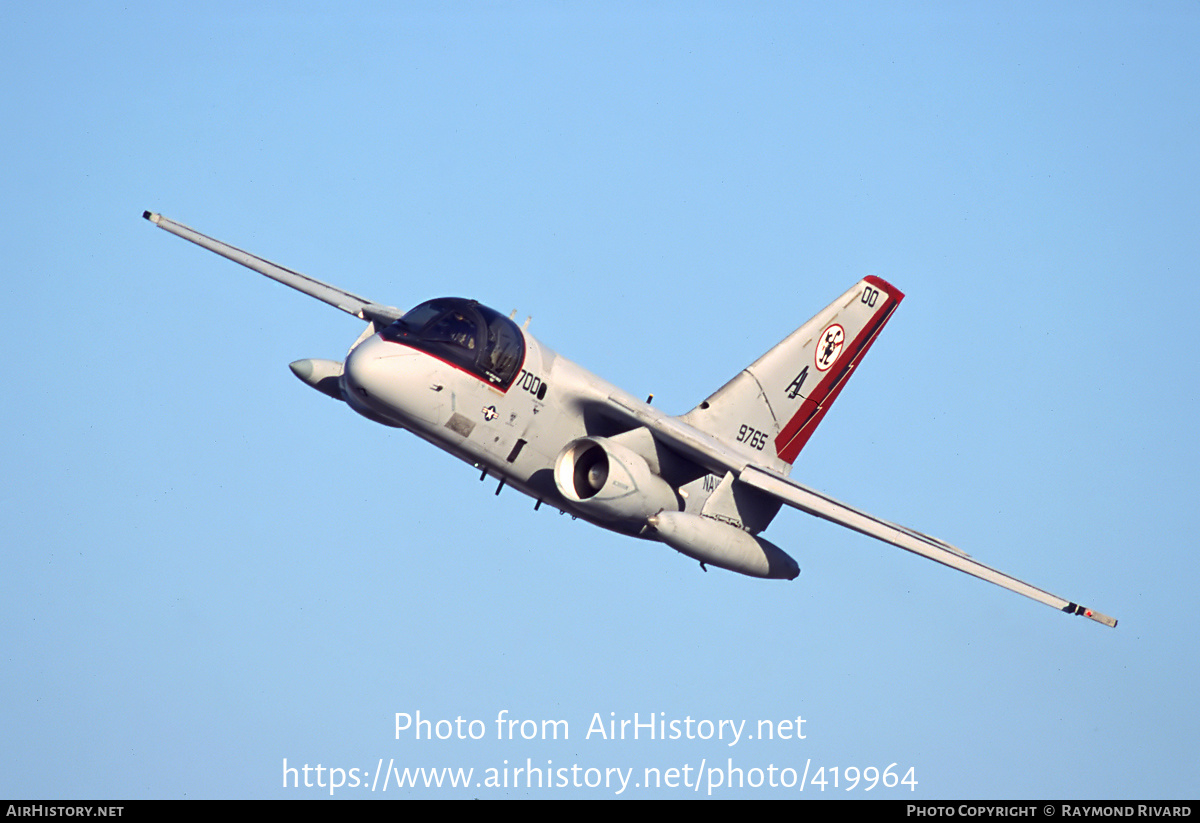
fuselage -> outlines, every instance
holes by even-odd
[[[458,311],[450,298],[440,307],[454,319],[426,319],[418,307],[404,317],[419,316],[406,331],[403,319],[359,343],[345,359],[342,378],[343,399],[359,413],[405,429],[523,493],[608,529],[634,535],[643,532],[642,524],[605,520],[561,494],[554,481],[555,461],[568,443],[587,436],[620,436],[628,426],[605,418],[598,411],[616,387],[549,349],[523,329],[472,301],[462,301],[466,310]],[[679,511],[698,511],[718,482],[716,477],[691,468],[673,478]],[[510,337],[505,345],[521,354],[495,373],[479,365],[497,361],[487,347],[501,345],[482,328],[490,321],[519,336],[519,343]],[[636,452],[644,452],[636,442],[631,445]]]

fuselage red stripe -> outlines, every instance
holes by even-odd
[[[499,384],[490,382],[476,373],[461,365],[448,360],[426,350],[412,345],[402,340],[393,340],[381,337],[385,342],[402,346],[411,350],[430,357],[475,379],[492,389],[504,394],[510,389],[515,377],[506,384]],[[518,368],[517,375],[524,366],[528,353],[528,342],[521,363]]]

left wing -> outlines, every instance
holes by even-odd
[[[745,462],[716,438],[619,390],[607,398],[607,410],[650,430],[656,438],[675,451],[717,474],[734,473],[739,482],[758,490],[787,505],[935,561],[1071,614],[1087,617],[1110,627],[1117,626],[1117,620],[1047,592],[976,561],[958,548],[921,532],[889,522],[852,507],[763,467]]]
[[[156,213],[145,211],[143,217],[163,229],[193,243],[355,316],[382,326],[389,324],[403,315],[402,310],[371,301],[311,277],[271,262],[245,251],[210,237]]]
[[[765,492],[786,504],[812,515],[822,518],[899,547],[1071,614],[1084,616],[1110,627],[1118,625],[1116,619],[1056,596],[976,561],[956,547],[930,536],[884,520],[849,506],[792,480],[751,465],[741,471],[738,478],[742,483]]]

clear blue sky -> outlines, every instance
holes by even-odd
[[[4,218],[0,338],[9,376],[0,406],[4,572],[0,577],[0,797],[321,797],[328,789],[282,789],[283,768],[463,767],[584,769],[709,768],[913,768],[918,788],[833,791],[846,797],[1196,797],[1198,782],[1196,339],[1200,9],[1193,2],[1020,4],[428,4],[11,4],[0,12]],[[792,584],[702,571],[673,551],[600,531],[477,481],[477,472],[408,435],[371,424],[295,380],[286,365],[299,357],[341,357],[360,331],[357,321],[156,230],[139,217],[148,208],[379,301],[406,307],[440,294],[468,295],[524,318],[549,346],[671,413],[685,411],[866,273],[893,281],[908,297],[797,463],[795,477],[850,503],[949,540],[1000,569],[1121,618],[1112,632],[796,512],[784,511],[767,532],[804,570]],[[594,716],[631,718],[804,722],[804,740],[606,740],[584,737]],[[483,740],[396,740],[396,712],[485,723]],[[471,788],[408,791],[410,795],[499,797],[613,796],[613,788]],[[496,740],[498,712],[515,719],[567,720],[569,741]],[[820,797],[808,789],[717,788],[717,797]],[[640,787],[625,796],[694,797],[692,790]],[[398,797],[346,786],[337,797]]]

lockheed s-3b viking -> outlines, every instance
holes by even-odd
[[[366,327],[343,360],[305,359],[290,364],[299,379],[373,421],[408,431],[535,499],[609,530],[665,544],[702,563],[755,577],[793,579],[800,573],[794,558],[761,536],[783,504],[839,524],[1067,612],[1115,627],[1117,620],[1051,594],[976,561],[948,543],[857,510],[789,478],[793,462],[905,295],[879,277],[867,276],[685,415],[670,416],[621,390],[547,348],[509,318],[470,299],[438,297],[406,312],[359,297],[211,238],[153,212],[143,216],[161,228],[366,321]]]

